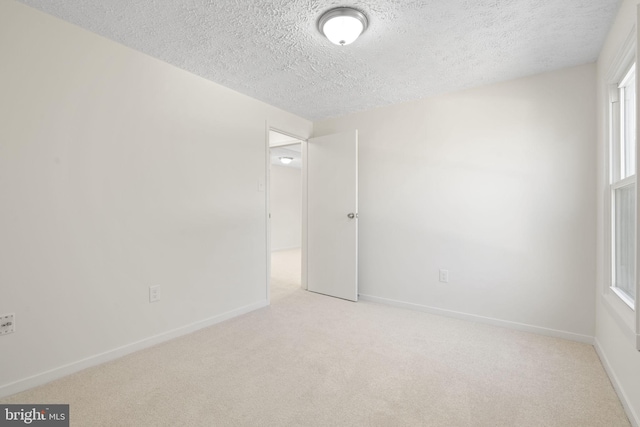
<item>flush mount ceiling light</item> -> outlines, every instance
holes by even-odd
[[[290,164],[293,160],[293,158],[289,157],[279,157],[280,162],[283,164]]]
[[[354,41],[367,29],[368,21],[365,15],[361,11],[346,7],[338,7],[330,10],[324,13],[320,18],[318,22],[318,29],[323,34],[333,43],[337,45],[348,45]]]

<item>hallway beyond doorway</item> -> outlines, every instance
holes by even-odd
[[[301,248],[271,252],[271,280],[270,284],[271,300],[273,302],[289,296],[296,291],[301,290]]]

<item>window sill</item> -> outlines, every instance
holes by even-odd
[[[622,300],[631,310],[635,311],[635,303],[633,299],[632,299],[625,293],[619,289],[615,287],[610,287],[610,288],[614,294]]]
[[[601,295],[603,303],[609,313],[617,322],[624,334],[634,341],[636,340],[635,313],[611,288],[609,288]]]

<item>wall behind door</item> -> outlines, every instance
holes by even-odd
[[[276,165],[271,165],[271,183],[270,187],[271,223],[271,250],[273,251],[297,248],[301,247],[301,205],[302,201],[301,188],[301,169]]]

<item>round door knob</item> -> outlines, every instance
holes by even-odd
[[[348,216],[348,218],[352,219],[355,218],[355,214],[353,213],[349,213]]]

